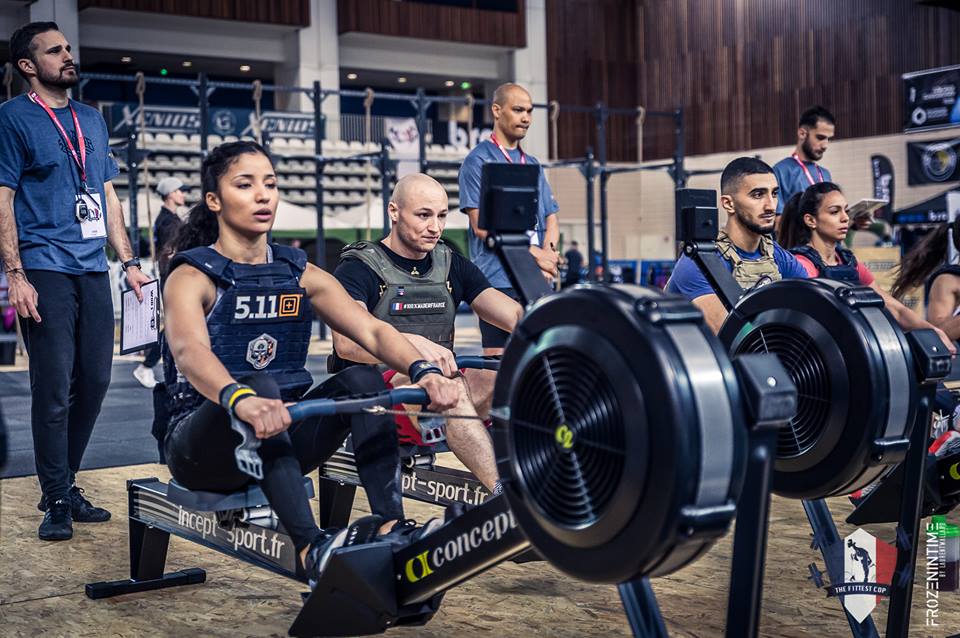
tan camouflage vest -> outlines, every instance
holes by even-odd
[[[761,257],[755,260],[744,260],[734,247],[733,243],[725,231],[721,230],[718,234],[716,245],[721,256],[733,265],[732,274],[741,287],[747,291],[759,285],[782,279],[781,274],[774,258],[774,243],[771,237],[767,235],[761,235],[759,250]]]

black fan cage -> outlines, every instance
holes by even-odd
[[[759,327],[745,337],[737,349],[736,354],[751,353],[771,353],[777,355],[796,386],[798,393],[798,403],[796,415],[791,419],[788,426],[781,429],[778,436],[777,453],[778,458],[793,458],[801,456],[814,447],[826,429],[831,405],[831,395],[830,376],[824,359],[811,336],[795,327],[779,324],[770,324]]]
[[[524,369],[515,388],[511,410],[511,433],[521,476],[527,492],[543,513],[556,524],[573,528],[591,525],[599,519],[613,498],[623,478],[625,462],[625,443],[624,418],[610,379],[596,362],[581,352],[566,347],[555,347],[537,354]]]

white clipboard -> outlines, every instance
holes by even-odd
[[[133,289],[124,291],[121,296],[121,311],[120,354],[126,354],[145,349],[159,342],[160,308],[160,293],[158,280],[153,280],[142,285],[141,290],[143,301],[139,302]]]

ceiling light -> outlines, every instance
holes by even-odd
[[[128,63],[132,62],[132,57],[128,56],[124,56],[119,59],[123,63]]]
[[[407,78],[402,76],[400,77],[398,77],[397,81],[402,84],[407,82]]]
[[[358,77],[359,76],[355,73],[348,73],[346,77],[347,77],[348,80],[356,80]]]
[[[251,69],[250,65],[246,65],[246,64],[240,66],[240,71],[243,72],[249,72]]]
[[[451,80],[448,80],[444,83],[446,87],[453,87],[455,84],[455,82]]]
[[[189,68],[192,67],[193,62],[188,60],[182,62],[182,66],[185,68]]]

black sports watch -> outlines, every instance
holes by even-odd
[[[433,373],[443,375],[443,370],[431,362],[424,360],[417,360],[411,364],[408,370],[408,376],[412,383],[416,383],[425,375]]]
[[[122,263],[122,267],[124,271],[131,267],[141,268],[140,258],[134,256],[133,258]]]

